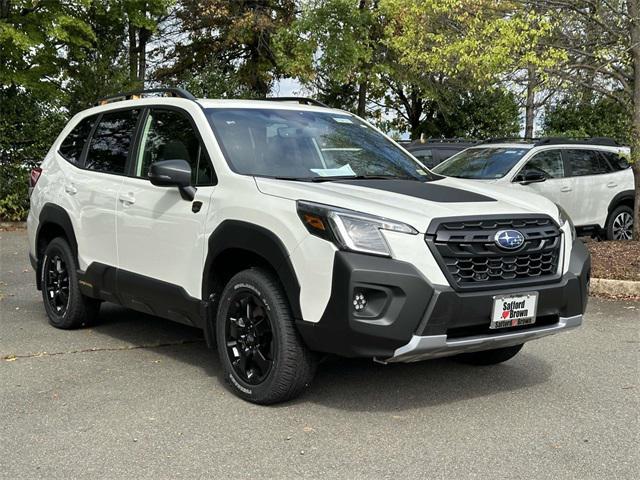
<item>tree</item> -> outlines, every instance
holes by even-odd
[[[129,78],[131,83],[138,87],[144,87],[144,83],[147,76],[147,46],[154,33],[158,29],[158,24],[167,18],[167,14],[169,7],[173,4],[173,0],[123,0],[121,4],[126,16],[126,21],[128,36],[128,46]]]
[[[572,94],[560,100],[546,111],[543,122],[543,132],[545,136],[592,137],[608,137],[613,138],[622,144],[629,144],[631,129],[629,123],[630,119],[627,110],[619,103],[608,97],[589,95],[590,99],[588,101],[578,94]]]
[[[634,239],[640,240],[640,0],[534,0],[561,19],[549,48],[565,51],[565,60],[547,69],[548,73],[564,81],[574,89],[579,86],[586,91],[591,91],[618,104],[627,114],[631,144],[631,160],[635,181],[635,186]]]
[[[540,44],[553,32],[554,20],[541,9],[536,11],[524,2],[501,0],[453,0],[446,2],[434,0],[386,0],[382,5],[389,20],[385,37],[389,48],[396,52],[399,64],[407,67],[407,73],[419,82],[429,72],[426,78],[428,83],[433,74],[455,82],[462,80],[479,88],[491,89],[518,73],[525,72],[526,94],[526,133],[532,134],[536,106],[535,96],[541,85],[540,71],[556,63],[560,55],[558,50],[549,48],[541,49]]]
[[[281,30],[277,38],[278,60],[287,74],[298,79],[306,87],[314,91],[319,99],[331,106],[351,110],[361,116],[367,116],[367,106],[373,98],[379,97],[379,76],[383,67],[383,46],[379,40],[383,33],[378,0],[314,0],[305,3],[301,12],[289,29]]]
[[[223,97],[225,92],[234,96],[265,97],[269,93],[274,81],[282,74],[280,66],[276,61],[273,45],[273,36],[280,29],[285,28],[293,21],[296,3],[292,0],[241,0],[230,2],[222,0],[182,0],[178,5],[176,15],[184,30],[182,38],[177,39],[176,46],[170,52],[167,58],[169,65],[159,68],[153,77],[158,80],[179,83],[188,82],[206,96],[214,92]],[[219,84],[220,79],[228,83],[229,89],[225,83]]]

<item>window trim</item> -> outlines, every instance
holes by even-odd
[[[555,151],[559,152],[563,170],[563,177],[558,177],[548,178],[544,181],[560,180],[568,178],[566,174],[567,170],[565,156],[562,149],[558,148],[551,148],[549,149],[539,150],[530,155],[527,159],[525,159],[521,166],[512,177],[511,183],[520,183],[522,182],[515,180],[526,167],[537,155],[549,152],[553,152]]]
[[[155,104],[151,105],[146,105],[142,114],[134,136],[135,143],[134,147],[130,153],[134,153],[132,160],[129,165],[127,171],[127,177],[145,180],[151,182],[147,177],[140,177],[135,174],[140,151],[143,146],[141,143],[143,130],[147,120],[152,110],[162,110],[175,111],[183,115],[187,118],[199,141],[200,146],[199,155],[202,156],[202,151],[206,152],[213,177],[211,183],[192,185],[195,187],[210,187],[218,185],[218,177],[213,164],[211,155],[204,142],[203,137],[192,116],[188,111],[183,108],[172,105]],[[200,162],[200,158],[198,158],[198,163]]]

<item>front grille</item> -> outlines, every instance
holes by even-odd
[[[561,233],[559,227],[548,217],[526,217],[512,219],[496,218],[446,220],[434,221],[427,232],[426,241],[452,285],[458,289],[484,289],[492,287],[506,287],[514,285],[540,283],[557,278],[561,243]],[[523,234],[524,242],[521,247],[514,251],[507,251],[499,247],[494,241],[497,231],[509,229],[517,230]]]

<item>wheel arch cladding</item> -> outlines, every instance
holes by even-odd
[[[36,280],[36,285],[39,290],[41,289],[41,279],[39,274],[42,264],[42,254],[47,245],[53,238],[60,237],[64,237],[69,244],[73,254],[74,254],[77,260],[78,250],[77,241],[71,220],[67,212],[61,207],[52,203],[48,203],[43,206],[39,216],[38,228],[36,234],[36,253],[37,257]]]
[[[209,237],[208,244],[208,252],[204,266],[202,286],[202,300],[208,299],[212,293],[220,293],[224,287],[223,283],[240,270],[254,266],[270,269],[277,275],[284,289],[292,311],[293,317],[297,319],[302,319],[299,297],[300,293],[300,287],[287,250],[282,241],[271,231],[263,227],[246,222],[234,220],[224,220]]]
[[[608,210],[608,214],[609,214],[618,207],[624,205],[628,206],[633,209],[634,205],[635,197],[635,190],[626,190],[619,193],[614,197],[610,203]]]

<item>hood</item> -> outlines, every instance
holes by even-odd
[[[503,215],[507,218],[515,214],[546,214],[558,221],[558,208],[550,201],[539,195],[492,184],[482,184],[467,180],[448,178],[425,182],[406,180],[342,180],[316,183],[301,181],[294,181],[255,177],[258,189],[265,194],[293,200],[301,200],[319,203],[384,217],[409,224],[422,233],[426,232],[429,223],[435,218],[464,216]]]

